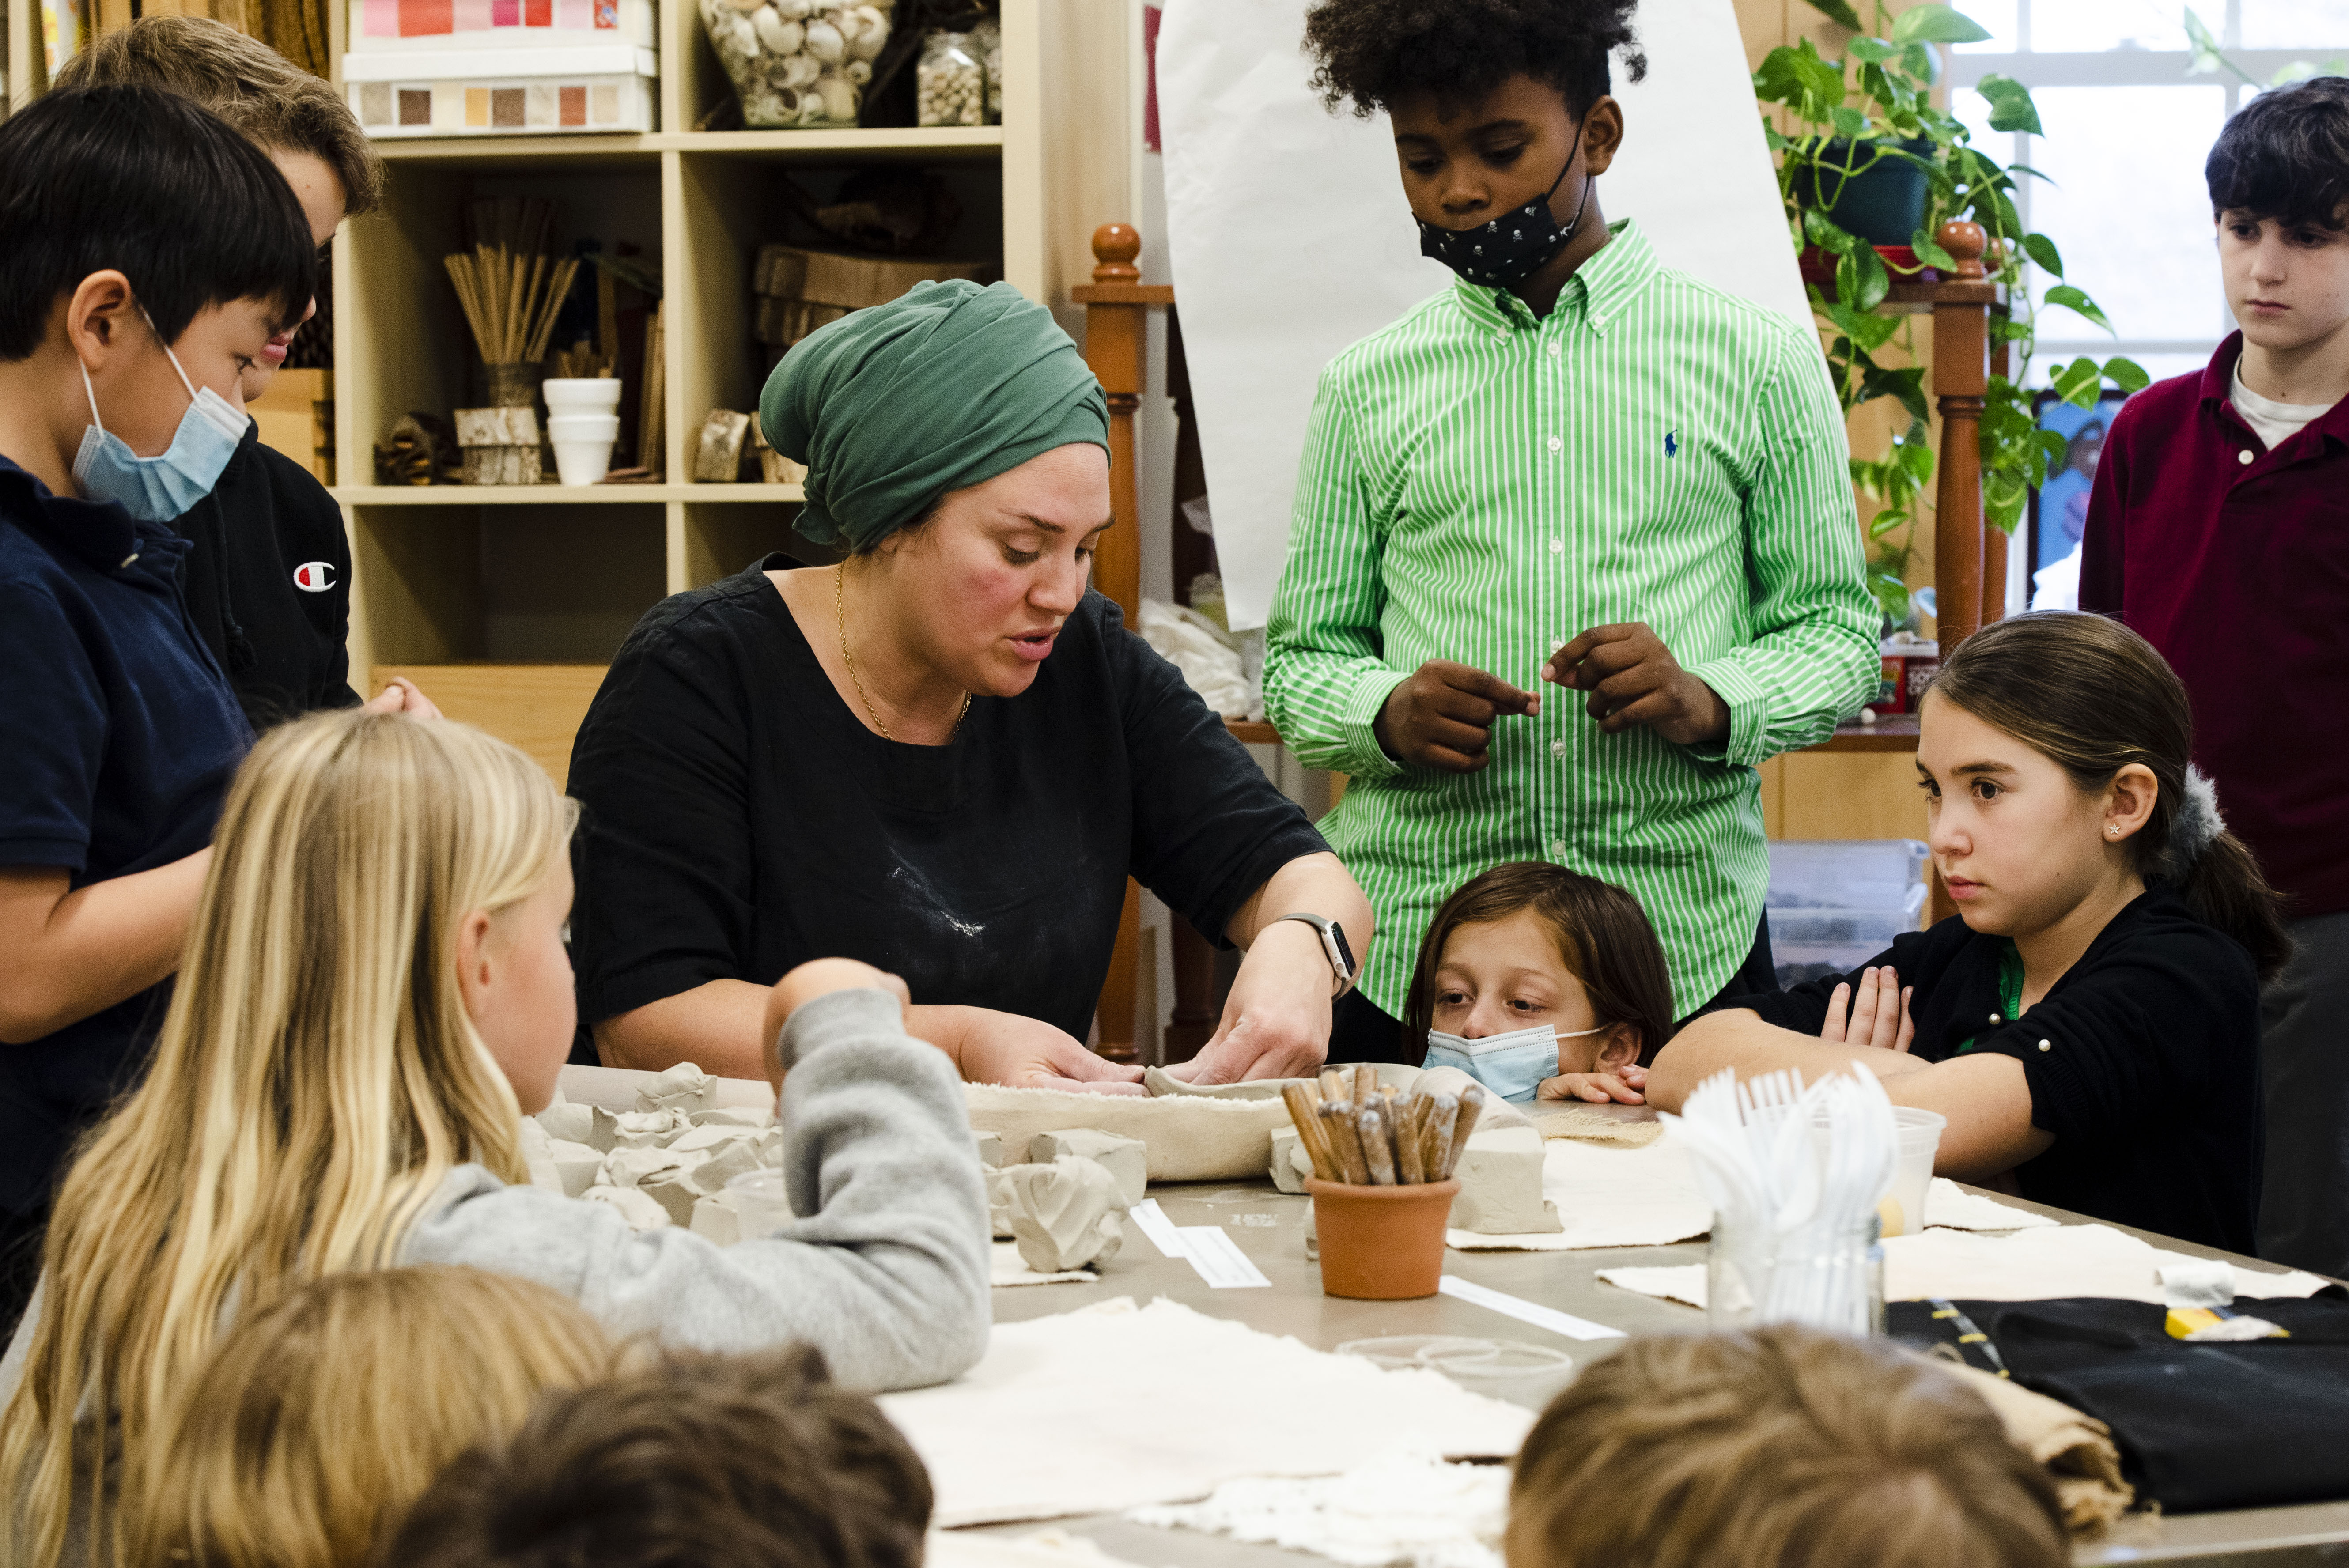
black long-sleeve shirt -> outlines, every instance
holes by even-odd
[[[2262,1157],[2259,990],[2253,962],[2238,944],[2197,918],[2176,892],[2158,884],[2120,911],[2039,1003],[2019,1018],[2006,1018],[1999,981],[2005,938],[1975,933],[1958,916],[1899,939],[1869,966],[1892,965],[1903,985],[1913,985],[1914,1055],[1943,1062],[1965,1050],[2012,1056],[2023,1064],[2033,1103],[2032,1125],[2054,1135],[2053,1147],[2016,1169],[2023,1197],[2108,1221],[2246,1253],[2253,1251]],[[1810,1036],[1821,1030],[1837,979],[1819,979],[1772,995],[1733,999],[1724,1006],[1753,1008],[1764,1021]]]

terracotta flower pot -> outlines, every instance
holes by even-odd
[[[1381,1300],[1421,1298],[1436,1295],[1442,1274],[1448,1213],[1460,1185],[1457,1180],[1424,1184],[1387,1186],[1333,1183],[1308,1177],[1304,1184],[1313,1199],[1324,1294],[1347,1298]]]

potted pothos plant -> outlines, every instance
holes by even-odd
[[[1914,360],[1909,317],[1878,312],[1894,278],[1957,265],[1933,238],[1942,222],[1963,218],[1980,224],[1990,240],[1982,262],[2010,303],[1989,318],[1991,345],[2008,349],[2007,374],[1991,376],[1979,430],[1985,516],[2010,533],[2022,518],[2029,494],[2064,455],[2064,438],[2038,428],[2026,380],[2040,309],[2065,308],[2111,333],[2111,324],[2086,293],[2064,280],[2061,255],[2050,238],[2025,229],[2013,199],[2017,178],[2045,178],[2021,162],[2009,167],[1971,144],[1967,127],[1931,98],[1939,65],[1935,46],[1986,39],[1991,35],[1950,5],[1929,0],[1892,14],[1884,0],[1864,19],[1848,0],[1806,0],[1814,8],[1852,33],[1833,59],[1807,38],[1770,51],[1753,78],[1758,101],[1781,108],[1784,126],[1764,122],[1796,248],[1816,262],[1807,292],[1822,334],[1832,378],[1845,414],[1883,397],[1899,400],[1910,420],[1882,457],[1851,460],[1854,487],[1879,506],[1869,525],[1868,583],[1889,622],[1905,624],[1912,616],[1906,577],[1913,558],[1917,508],[1934,476],[1922,367],[1878,363],[1878,354],[1900,338]],[[1903,245],[1867,237],[1839,220],[1856,189],[1903,174],[1924,184],[1920,220]],[[2053,368],[2051,385],[2064,398],[2090,408],[2107,383],[2132,393],[2148,384],[2147,374],[2130,359],[2082,356]],[[2026,87],[1993,74],[1978,83],[1994,130],[2041,134],[2041,120]],[[2035,300],[2026,285],[2026,262],[2051,279]]]

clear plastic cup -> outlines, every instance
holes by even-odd
[[[740,1221],[740,1234],[745,1240],[766,1236],[794,1221],[797,1217],[790,1203],[784,1178],[779,1171],[764,1168],[740,1173],[727,1181],[725,1191]]]
[[[1899,1155],[1890,1197],[1900,1209],[1899,1229],[1895,1231],[1887,1214],[1885,1234],[1918,1234],[1926,1225],[1926,1207],[1940,1136],[1947,1124],[1942,1115],[1920,1109],[1896,1106],[1893,1109],[1899,1138]]]

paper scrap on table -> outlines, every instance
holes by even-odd
[[[1157,1199],[1148,1199],[1128,1210],[1128,1216],[1164,1257],[1171,1259],[1187,1259],[1188,1253],[1179,1230],[1164,1214]]]
[[[1712,1210],[1698,1184],[1686,1150],[1668,1139],[1633,1149],[1561,1139],[1544,1143],[1542,1196],[1555,1206],[1565,1228],[1556,1233],[1485,1234],[1454,1229],[1447,1232],[1447,1244],[1461,1251],[1510,1250],[1550,1251],[1668,1244],[1702,1236],[1711,1228]]]
[[[1936,1177],[1930,1183],[1926,1205],[1925,1226],[1980,1232],[1992,1232],[2057,1226],[2062,1222],[2048,1216],[2006,1204],[1986,1195],[1968,1192],[1952,1180]]]
[[[1501,1568],[1500,1544],[1506,1528],[1510,1472],[1503,1466],[1446,1462],[1423,1456],[1396,1456],[1337,1476],[1307,1480],[1250,1478],[1227,1482],[1196,1504],[1137,1508],[1125,1516],[1138,1523],[1223,1534],[1242,1542],[1272,1544],[1362,1568],[1405,1563],[1415,1568]]]
[[[1112,1555],[1088,1537],[1069,1534],[1061,1529],[1050,1528],[1014,1537],[933,1530],[926,1538],[922,1562],[925,1568],[1135,1568],[1125,1560]]]
[[[1570,1315],[1446,1274],[1438,1284],[1441,1294],[1503,1314],[1512,1318],[1579,1340],[1625,1336],[1623,1331]]]
[[[1521,1445],[1535,1412],[1467,1391],[1434,1370],[1384,1370],[1358,1357],[1332,1355],[1160,1298],[1143,1308],[1123,1296],[1086,1309],[994,1326],[988,1353],[976,1368],[950,1385],[882,1396],[879,1403],[926,1463],[935,1491],[937,1527],[1059,1518],[1202,1499],[1224,1482],[1249,1476],[1296,1477],[1342,1473],[1395,1453],[1416,1452],[1464,1459],[1506,1459]]]
[[[2089,1224],[2026,1229],[2002,1237],[1940,1229],[1884,1241],[1887,1301],[1930,1299],[2019,1301],[2088,1296],[2164,1304],[2157,1270],[2194,1261],[2189,1255],[2159,1248],[2106,1225]],[[1596,1277],[1612,1285],[1702,1308],[1705,1304],[1705,1264],[1673,1267],[1602,1269]],[[2302,1271],[2272,1273],[2232,1265],[2235,1295],[2296,1298],[2311,1295],[2328,1282]]]
[[[1100,1274],[1091,1270],[1075,1270],[1052,1273],[1042,1273],[1030,1269],[1020,1255],[1017,1242],[995,1242],[990,1257],[991,1284],[997,1288],[1065,1283],[1097,1283]]]
[[[1178,1233],[1189,1263],[1211,1288],[1269,1287],[1271,1283],[1220,1226],[1178,1227]]]

